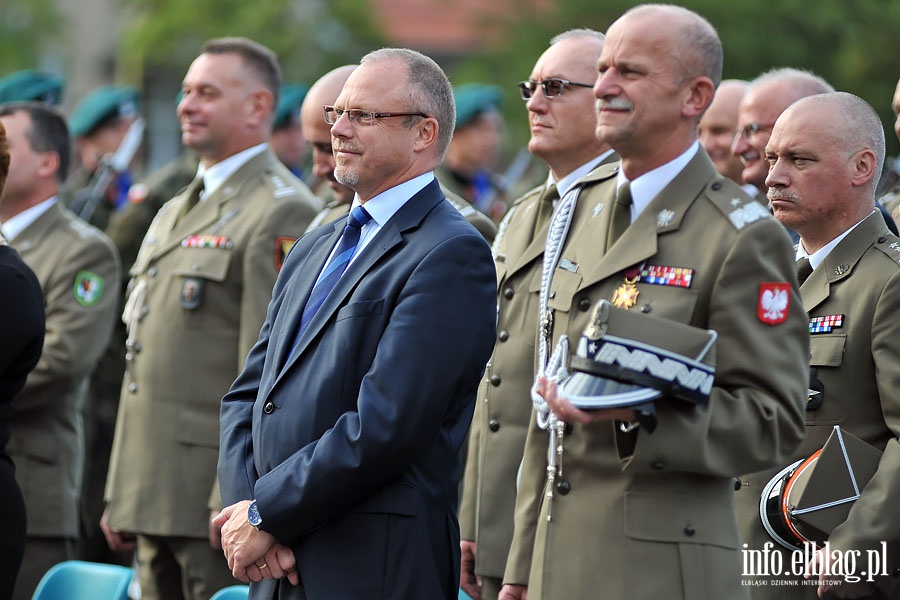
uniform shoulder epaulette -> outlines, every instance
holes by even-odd
[[[72,234],[82,240],[94,238],[100,238],[104,236],[103,232],[101,230],[73,215],[72,218],[66,219],[67,227]]]
[[[266,169],[264,175],[264,179],[270,190],[274,198],[279,198],[299,195],[301,192],[295,181],[282,173],[272,169]]]
[[[879,237],[874,246],[888,257],[895,265],[900,266],[900,238],[890,233],[887,234]]]
[[[577,180],[573,186],[582,183],[591,183],[604,181],[616,176],[619,173],[621,162],[617,160],[616,162],[601,164],[588,173]]]
[[[537,186],[530,190],[529,190],[518,197],[510,204],[510,208],[520,205],[524,203],[531,198],[538,196],[542,193],[545,188],[545,184],[542,183],[541,185]]]
[[[719,209],[736,230],[740,230],[747,226],[760,220],[773,218],[767,208],[754,198],[750,196],[735,183],[729,179],[719,176],[710,181],[704,190],[703,195],[715,206]]]
[[[445,193],[445,197],[449,202],[464,218],[476,213],[476,209],[471,205],[466,202]]]

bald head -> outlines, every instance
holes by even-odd
[[[718,87],[712,102],[699,123],[699,140],[709,155],[719,173],[741,184],[742,163],[731,151],[732,140],[737,126],[739,105],[748,88],[748,82],[732,79],[723,81]]]
[[[766,189],[765,182],[768,166],[764,158],[765,148],[775,122],[781,113],[797,100],[810,96],[834,91],[833,87],[820,77],[808,71],[792,68],[781,68],[768,71],[751,81],[750,86],[740,104],[737,130],[743,134],[735,136],[732,151],[742,161],[744,168],[741,175],[744,182],[753,185],[764,193]]]
[[[324,122],[323,105],[333,105],[350,75],[358,65],[344,65],[324,74],[308,91],[301,109],[301,122],[304,134],[313,151],[313,175],[322,180],[327,180],[337,199],[342,202],[351,202],[354,194],[353,190],[337,182],[334,178],[335,161],[332,152],[331,126]]]

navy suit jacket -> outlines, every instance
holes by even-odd
[[[256,498],[264,529],[294,549],[302,587],[271,581],[251,585],[251,598],[376,599],[457,598],[460,536],[456,519],[459,452],[470,423],[477,387],[494,342],[496,327],[496,277],[489,248],[475,229],[446,201],[436,180],[410,199],[384,226],[350,266],[312,320],[291,354],[303,308],[319,273],[342,232],[347,217],[312,231],[297,241],[280,272],[259,340],[222,404],[219,475],[224,504]]]

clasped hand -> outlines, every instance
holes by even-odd
[[[251,501],[245,500],[224,508],[213,520],[213,524],[222,528],[222,548],[234,577],[247,583],[259,582],[265,579],[280,579],[287,578],[291,584],[298,585],[299,581],[295,556],[289,547],[279,544],[271,534],[258,530],[248,522],[247,513]]]

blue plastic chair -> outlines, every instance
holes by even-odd
[[[249,595],[249,586],[241,585],[237,585],[224,588],[218,591],[212,596],[210,600],[247,600]]]
[[[128,600],[128,589],[133,576],[133,569],[123,566],[72,560],[59,563],[50,568],[42,577],[31,600]]]

